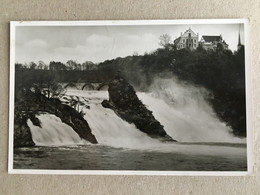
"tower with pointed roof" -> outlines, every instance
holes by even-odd
[[[238,50],[242,47],[240,33],[240,26],[239,24],[239,28],[238,41],[237,50]]]

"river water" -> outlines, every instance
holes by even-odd
[[[204,145],[182,144],[171,144],[171,147],[177,147],[180,151],[169,152],[165,151],[138,150],[132,149],[120,148],[98,145],[67,146],[51,147],[20,148],[15,150],[14,161],[14,169],[40,169],[63,170],[153,170],[176,171],[247,171],[246,152],[245,145],[233,144],[226,146],[212,145],[202,144]],[[188,150],[192,148],[194,150],[206,151],[208,152],[192,153],[193,152],[188,153],[181,151],[181,149]]]
[[[208,94],[206,90],[181,84],[176,81],[168,80],[158,80],[151,88],[150,93],[136,93],[142,101],[153,113],[156,119],[160,121],[167,133],[175,139],[179,141],[178,143],[163,143],[146,135],[127,122],[118,117],[112,110],[102,107],[101,103],[104,99],[108,99],[108,91],[85,91],[73,89],[68,90],[66,96],[66,100],[75,98],[90,107],[81,106],[77,108],[85,113],[84,117],[88,122],[99,143],[98,145],[94,145],[82,140],[70,127],[63,123],[56,116],[48,114],[40,114],[38,117],[42,123],[42,128],[35,126],[28,120],[33,139],[37,146],[30,148],[18,148],[14,150],[14,169],[88,170],[156,170],[179,171],[247,171],[247,161],[246,144],[245,139],[240,139],[235,137],[229,132],[232,130],[219,120],[205,99]]]

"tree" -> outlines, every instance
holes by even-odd
[[[43,68],[44,70],[48,70],[49,68],[49,66],[45,64]]]
[[[60,62],[51,61],[49,67],[50,70],[54,70],[57,71],[62,70],[66,70],[66,68],[65,64],[64,64]]]
[[[96,66],[93,62],[89,61],[87,61],[83,63],[82,66],[82,70],[93,70],[97,67]]]
[[[169,47],[172,41],[171,40],[171,36],[168,34],[164,34],[160,36],[159,39],[159,45],[165,48],[165,49],[169,49]]]
[[[32,62],[31,61],[29,65],[30,69],[36,69],[37,65],[36,63]]]
[[[84,114],[83,111],[83,107],[84,107],[89,109],[90,107],[83,102],[82,102],[78,96],[70,96],[70,98],[66,97],[64,97],[64,101],[65,99],[64,103],[72,107],[79,112],[79,113]]]
[[[66,91],[61,85],[54,81],[49,81],[51,82],[47,82],[43,83],[43,87],[45,87],[41,89],[42,93],[43,94],[48,98],[54,98],[59,99],[63,97],[65,95]]]
[[[36,78],[33,79],[33,85],[37,90],[34,92],[39,91],[37,92],[43,95],[49,99],[50,98],[54,98],[58,99],[62,98],[65,94],[66,93],[66,89],[65,89],[56,81],[56,77],[54,72],[48,71],[47,74],[40,75]]]
[[[47,65],[42,61],[40,60],[38,63],[38,69],[45,69],[43,68]]]
[[[70,70],[81,70],[81,64],[77,63],[76,61],[70,60],[68,62],[67,60],[66,66],[67,64],[67,69]]]
[[[19,63],[15,63],[15,69],[20,69],[24,68],[23,65],[24,64]]]
[[[133,54],[133,56],[138,56],[138,52],[136,51],[134,51]]]

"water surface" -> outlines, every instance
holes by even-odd
[[[24,148],[14,149],[14,169],[34,169],[67,170],[146,170],[177,171],[247,171],[246,152],[246,148],[244,144],[237,144],[225,146],[200,144],[200,147],[207,147],[204,149],[210,148],[213,150],[221,150],[214,154],[199,152],[190,153],[174,151],[172,152],[166,151],[136,150],[98,145],[69,146],[51,147],[41,146],[43,147]],[[194,149],[199,145],[192,144],[180,144]]]

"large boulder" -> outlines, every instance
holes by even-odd
[[[160,123],[160,122],[156,120],[151,111],[147,109],[145,105],[139,100],[133,87],[122,77],[117,75],[114,79],[110,81],[108,90],[109,94],[109,100],[105,100],[101,103],[103,107],[113,109],[116,114],[124,120],[135,125],[139,130],[145,133],[154,138],[158,138],[167,141],[175,141],[165,132],[164,128]]]

